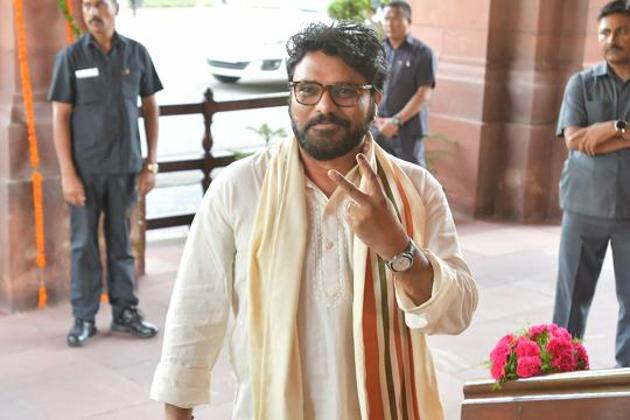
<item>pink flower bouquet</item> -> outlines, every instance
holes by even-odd
[[[490,353],[490,367],[492,377],[496,380],[495,389],[499,389],[503,383],[509,380],[528,377],[550,373],[565,372],[589,369],[589,359],[583,344],[578,340],[573,338],[567,330],[552,323],[536,325],[518,334],[508,334],[501,338]]]

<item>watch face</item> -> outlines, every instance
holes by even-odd
[[[398,272],[405,271],[410,268],[413,262],[413,261],[409,256],[405,255],[400,255],[393,261],[392,262],[392,267],[394,271]]]
[[[622,120],[617,120],[615,123],[615,128],[618,130],[625,130],[627,125],[626,121]]]

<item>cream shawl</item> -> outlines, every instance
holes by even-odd
[[[301,368],[296,320],[303,264],[305,258],[307,225],[304,170],[300,159],[297,139],[288,139],[281,143],[266,172],[258,202],[252,237],[249,279],[249,348],[254,420],[303,420],[303,402]],[[404,322],[404,314],[397,305],[394,283],[382,260],[355,237],[353,251],[353,334],[358,395],[362,420],[407,419],[443,419],[433,365],[424,334],[409,329]],[[417,245],[424,247],[425,210],[417,191],[408,177],[368,135],[365,151],[372,168],[376,171],[395,212]],[[357,175],[357,183],[364,192],[366,183]]]

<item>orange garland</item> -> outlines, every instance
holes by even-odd
[[[47,294],[45,283],[43,277],[43,270],[46,265],[43,204],[42,195],[42,177],[39,169],[40,163],[33,102],[33,95],[27,56],[26,33],[24,19],[23,0],[13,0],[14,7],[19,66],[22,84],[22,89],[29,145],[30,159],[32,171],[32,182],[36,243],[36,263],[41,273],[38,297],[39,308],[42,309],[46,306]]]
[[[70,21],[66,21],[66,35],[67,43],[70,44],[74,41],[74,37],[72,25]],[[73,14],[73,1],[71,0],[65,0],[68,12],[72,17]]]

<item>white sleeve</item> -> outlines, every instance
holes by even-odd
[[[427,334],[459,334],[469,325],[478,303],[478,288],[466,263],[461,252],[453,218],[442,187],[428,172],[420,182],[412,177],[413,183],[418,185],[426,210],[425,244],[421,245],[426,256],[433,268],[434,276],[432,294],[429,300],[418,306],[408,297],[401,287],[396,287],[396,296],[398,305],[405,313],[406,324],[411,328],[418,329]]]
[[[210,390],[211,370],[222,347],[227,326],[233,278],[233,264],[235,252],[234,232],[228,219],[228,213],[230,195],[225,192],[224,184],[215,180],[211,185],[193,222],[187,239],[166,318],[161,359],[155,371],[150,393],[150,398],[184,408],[190,408],[210,401]]]

